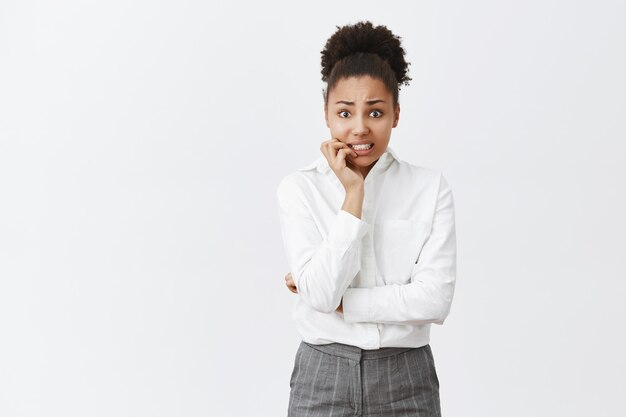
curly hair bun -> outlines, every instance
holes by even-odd
[[[375,26],[369,21],[364,21],[342,27],[336,26],[338,30],[328,39],[322,52],[322,72],[322,80],[327,81],[335,64],[345,57],[359,52],[376,54],[389,63],[392,70],[395,74],[398,83],[407,85],[411,78],[407,75],[409,63],[404,58],[405,52],[401,45],[401,38],[395,35],[384,25]]]

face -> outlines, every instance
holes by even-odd
[[[356,158],[350,154],[347,158],[351,163],[359,168],[365,177],[369,171],[387,148],[391,134],[391,129],[397,127],[400,109],[399,104],[395,110],[393,104],[393,97],[382,81],[368,76],[361,76],[341,79],[329,93],[328,104],[325,110],[326,125],[330,128],[331,136],[350,146],[355,143],[368,143],[374,145],[369,151],[361,151],[354,149],[360,154]]]

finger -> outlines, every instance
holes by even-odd
[[[343,148],[338,150],[335,162],[340,167],[342,167],[349,162],[347,158],[348,155],[353,155],[356,153],[350,148]]]
[[[333,143],[340,142],[335,138],[334,138],[321,142],[320,146],[320,150],[324,153],[324,149],[328,147],[331,143]]]
[[[347,144],[343,142],[336,139],[333,141],[331,141],[326,145],[336,149],[339,148],[346,146],[347,146]]]
[[[341,142],[336,142],[336,144],[341,144],[340,148],[349,149],[353,154],[358,156],[358,155],[347,143]]]
[[[336,150],[339,148],[346,146],[345,144],[336,138],[332,138],[332,139],[322,142],[321,147],[322,152],[326,157],[330,164],[335,160]]]
[[[344,148],[348,148],[350,149],[347,144],[343,142],[336,139],[334,139],[336,140],[326,145],[335,152],[330,152],[334,155],[336,155],[337,151],[340,149]]]
[[[292,292],[297,293],[297,287],[296,289],[295,285],[287,285],[288,289]]]
[[[333,143],[329,145],[334,149],[335,158],[335,160],[338,155],[339,151],[344,150],[346,150],[346,156],[350,155],[351,156],[355,158],[359,155],[351,148],[344,143],[340,142],[337,143]]]
[[[354,157],[358,157],[358,153],[348,146],[346,144],[344,149],[343,147],[343,149],[347,150],[347,155],[352,155]]]
[[[332,160],[330,155],[329,148],[329,144],[334,141],[333,140],[330,140],[323,142],[320,147],[320,149],[322,153],[329,162]]]

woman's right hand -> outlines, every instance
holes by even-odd
[[[286,285],[290,291],[297,294],[298,292],[297,288],[293,280],[293,277],[290,271],[284,277]],[[342,313],[343,313],[343,305],[342,307],[343,296],[341,300],[339,306],[335,311]]]
[[[298,293],[298,291],[293,279],[291,272],[288,272],[285,277],[285,282],[289,290],[294,293]]]
[[[364,183],[364,178],[360,170],[348,160],[348,155],[352,155],[355,159],[359,155],[344,143],[335,138],[322,142],[320,149],[328,161],[329,165],[346,190],[346,192],[351,189],[362,187]]]

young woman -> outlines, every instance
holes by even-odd
[[[322,78],[327,84],[324,94],[325,119],[332,138],[321,143],[321,156],[309,165],[284,177],[277,188],[282,237],[291,272],[285,278],[288,288],[297,295],[292,317],[302,340],[296,354],[290,385],[288,416],[440,416],[439,382],[429,341],[431,323],[442,325],[450,310],[456,279],[456,243],[453,199],[450,187],[440,172],[401,160],[389,144],[392,129],[398,125],[400,110],[398,95],[400,84],[408,84],[407,67],[400,39],[384,26],[374,26],[368,21],[340,27],[328,40],[322,53]]]

